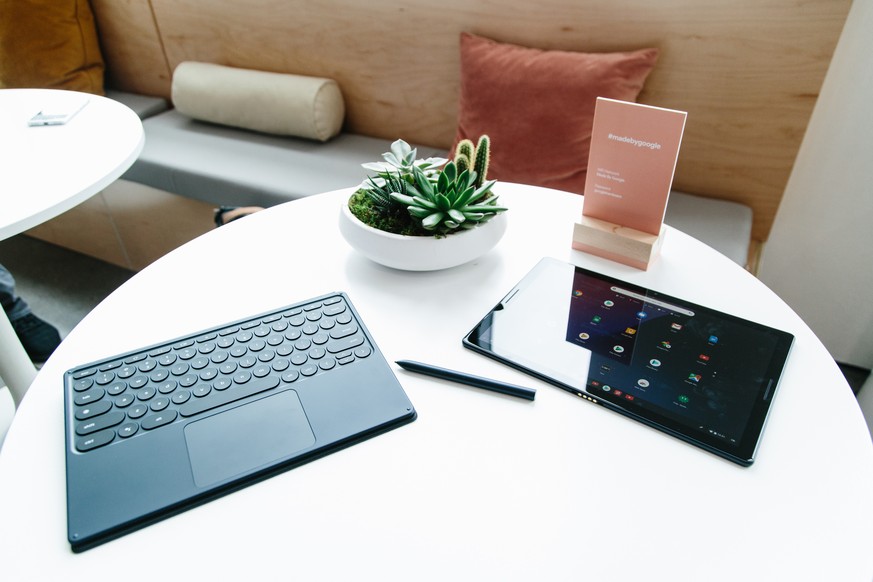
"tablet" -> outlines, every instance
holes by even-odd
[[[542,259],[478,324],[463,340],[464,345],[554,384],[596,404],[602,405],[741,465],[751,465],[793,341],[791,334],[550,258]]]

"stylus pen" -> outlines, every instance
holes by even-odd
[[[395,363],[406,370],[492,391],[533,401],[537,392],[534,389],[464,373],[414,361],[400,360]]]

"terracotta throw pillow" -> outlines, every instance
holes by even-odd
[[[104,95],[104,64],[98,41],[94,17],[88,0],[0,0],[0,88],[17,88],[26,87],[66,89]]]
[[[489,134],[492,144],[492,154],[488,178],[548,187],[583,194],[585,181],[595,105],[598,96],[634,102],[658,57],[659,49],[652,48],[620,53],[583,53],[563,51],[547,51],[498,42],[466,33],[461,34],[461,80],[458,129],[455,144],[465,137],[474,141],[482,134]]]

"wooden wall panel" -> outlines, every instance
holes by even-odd
[[[765,241],[851,0],[539,0],[444,0],[438,3],[408,0],[150,0],[169,70],[188,59],[248,68],[336,78],[347,100],[347,130],[387,138],[400,137],[423,144],[448,147],[454,138],[459,80],[458,36],[461,30],[537,48],[600,52],[657,46],[663,53],[639,101],[689,112],[675,186],[687,192],[744,202],[755,209],[754,238]],[[131,87],[160,85],[169,96],[169,87],[155,81],[155,42],[150,36],[142,41],[150,55],[130,51],[109,69]],[[122,4],[128,20],[146,1],[94,0],[98,11]],[[145,65],[147,80],[137,79],[134,70]]]
[[[106,63],[106,81],[108,87],[147,95],[168,96],[170,91],[171,74],[149,0],[91,0],[97,24],[101,47]]]

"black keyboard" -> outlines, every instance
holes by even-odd
[[[71,386],[68,402],[73,423],[75,450],[85,452],[182,420],[233,402],[351,364],[372,354],[374,350],[343,295],[333,295],[287,307],[283,309],[132,352],[72,370],[68,375]]]

